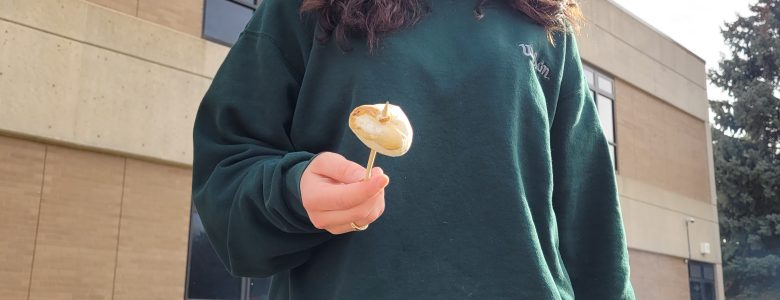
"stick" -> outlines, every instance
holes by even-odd
[[[376,150],[372,149],[370,153],[368,161],[366,170],[365,181],[369,181],[371,177],[371,173],[377,153]],[[389,115],[389,101],[387,101],[385,105],[381,117],[380,115],[380,119],[387,118]]]
[[[368,160],[366,173],[365,177],[365,181],[366,181],[370,180],[371,176],[372,170],[376,156],[377,151],[372,149]]]

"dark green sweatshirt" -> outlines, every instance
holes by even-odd
[[[555,47],[547,40],[544,29],[500,0],[489,2],[482,20],[475,20],[472,0],[428,0],[431,10],[420,23],[386,36],[374,55],[368,53],[364,40],[353,39],[353,51],[343,52],[334,42],[318,43],[317,15],[298,16],[299,0],[265,0],[232,48],[199,107],[194,129],[193,198],[212,244],[229,271],[236,276],[272,277],[271,299],[342,300],[399,299],[633,299],[614,170],[592,97],[585,82],[575,40],[571,35],[555,35]],[[405,109],[414,129],[414,143],[406,156],[377,158],[376,162],[392,180],[386,191],[386,211],[368,230],[335,236],[312,225],[300,200],[299,178],[314,155],[323,151],[337,152],[363,165],[370,152],[348,128],[348,115],[355,106],[389,101]]]

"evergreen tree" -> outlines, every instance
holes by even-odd
[[[727,91],[734,100],[709,102],[714,113],[713,144],[723,258],[726,293],[730,298],[749,299],[780,299],[780,0],[758,0],[750,9],[751,13],[747,16],[740,16],[734,23],[727,23],[721,31],[731,51],[730,55],[722,59],[717,70],[709,71],[709,78],[716,85]]]

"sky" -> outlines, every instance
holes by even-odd
[[[729,52],[721,35],[720,30],[724,22],[733,22],[737,17],[737,13],[744,16],[749,14],[749,5],[755,3],[755,0],[608,0],[619,5],[677,42],[700,57],[706,60],[706,66],[708,70],[716,67],[722,55]],[[727,93],[708,83],[708,99],[723,100],[728,98]]]

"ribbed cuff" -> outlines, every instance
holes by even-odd
[[[288,190],[294,196],[288,199],[290,207],[295,214],[309,225],[311,230],[317,230],[311,222],[307,212],[302,203],[302,200],[300,184],[301,178],[305,170],[313,159],[320,154],[316,154],[307,160],[297,163],[289,169],[288,168],[286,181]]]

